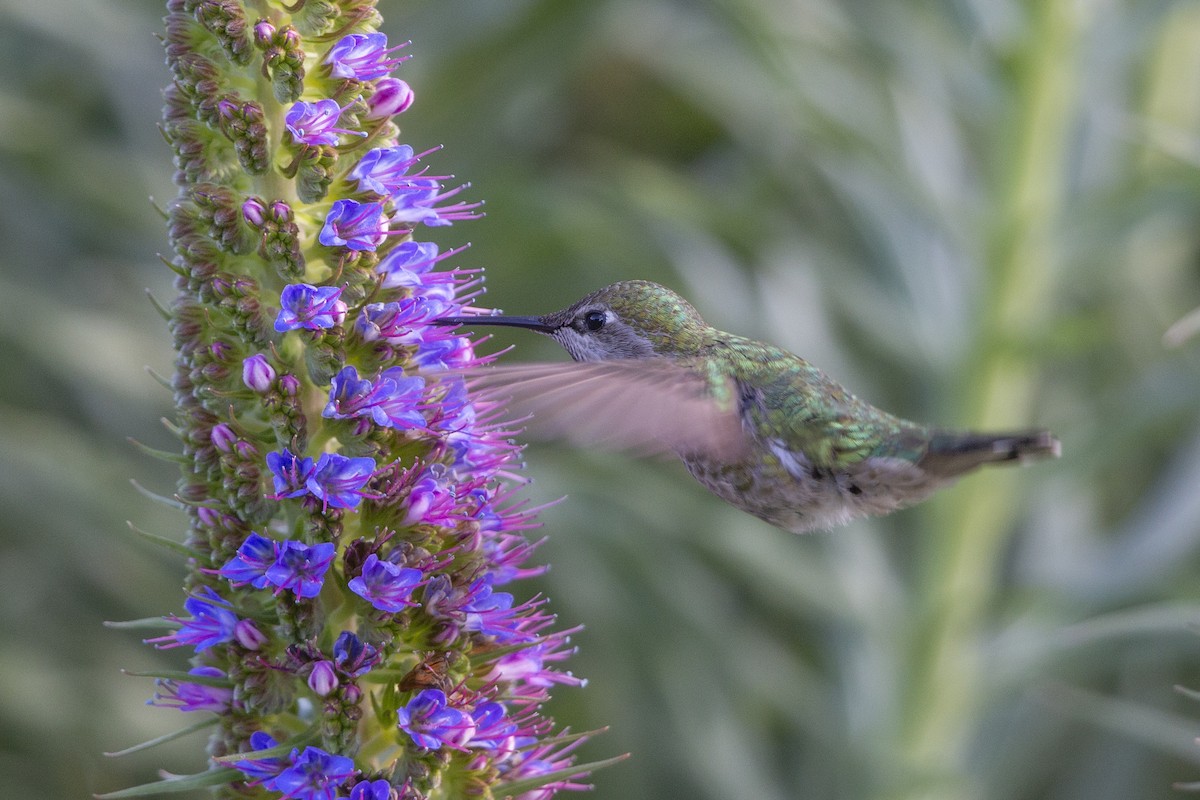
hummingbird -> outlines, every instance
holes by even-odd
[[[678,456],[695,479],[722,500],[777,527],[798,533],[833,527],[863,516],[885,514],[918,502],[982,465],[1026,462],[1060,455],[1060,441],[1046,429],[1003,433],[959,432],[912,422],[885,412],[858,398],[803,358],[774,345],[727,333],[708,325],[690,303],[673,291],[650,281],[618,282],[589,294],[563,310],[539,316],[470,315],[441,318],[436,324],[519,327],[550,336],[570,354],[574,362],[519,364],[471,370],[466,375],[472,387],[526,414],[533,433],[581,444]]]

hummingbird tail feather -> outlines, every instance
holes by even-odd
[[[949,477],[956,476],[988,463],[1027,463],[1049,457],[1059,457],[1061,450],[1060,441],[1047,430],[1000,434],[987,434],[936,432],[931,436],[927,451],[919,465],[928,472]]]

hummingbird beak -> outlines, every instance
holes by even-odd
[[[512,327],[522,328],[548,334],[557,330],[557,326],[549,325],[540,317],[510,316],[474,315],[473,316],[445,317],[430,321],[434,324],[443,326],[464,325],[484,325]]]

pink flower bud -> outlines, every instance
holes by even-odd
[[[219,423],[212,428],[211,435],[211,440],[213,445],[219,452],[230,453],[237,441],[237,436],[227,424],[223,423]]]
[[[412,104],[415,98],[414,92],[406,82],[400,79],[387,77],[377,81],[375,91],[367,101],[368,111],[366,115],[367,119],[382,119],[405,112]]]
[[[315,663],[307,681],[308,685],[318,696],[325,697],[337,689],[339,682],[335,672],[333,663],[327,660],[322,660]]]
[[[240,619],[234,627],[234,638],[241,646],[248,650],[255,651],[261,649],[267,642],[267,637],[255,626],[253,622],[247,619]]]
[[[249,357],[243,363],[243,381],[248,388],[259,394],[264,394],[269,391],[276,378],[276,372],[271,366],[264,355],[260,353]]]
[[[242,204],[242,214],[245,221],[252,227],[257,229],[263,226],[265,219],[265,208],[262,200],[256,197],[250,197]]]

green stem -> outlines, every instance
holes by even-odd
[[[981,430],[1029,426],[1037,364],[1021,339],[1043,325],[1052,293],[1056,256],[1053,231],[1063,206],[1068,134],[1076,103],[1077,55],[1084,14],[1073,0],[1031,0],[1029,42],[1015,64],[1016,93],[1010,140],[1016,142],[1007,181],[999,195],[988,249],[988,308],[981,314],[976,346],[961,370],[963,393],[962,417]],[[890,796],[961,800],[981,796],[981,787],[972,784],[965,763],[989,683],[979,649],[1000,570],[999,564],[1018,503],[1016,473],[997,470],[983,479],[969,479],[933,506],[933,520],[917,618],[916,648],[900,751],[912,782]]]

